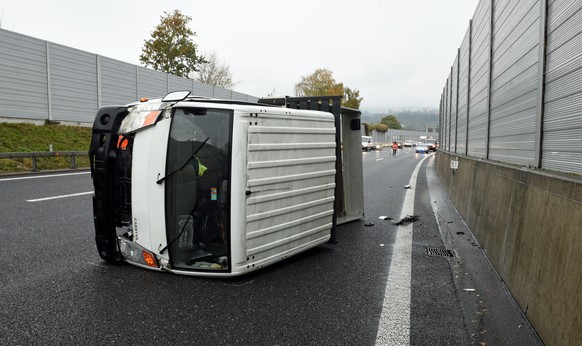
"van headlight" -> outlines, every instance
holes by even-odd
[[[149,251],[134,242],[128,240],[124,238],[119,238],[119,246],[121,254],[127,261],[146,266],[155,268],[159,267],[154,255]]]

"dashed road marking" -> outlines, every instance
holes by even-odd
[[[55,196],[48,197],[35,199],[25,200],[28,202],[37,202],[50,200],[57,199],[72,197],[86,195],[95,193],[92,191],[87,191],[89,192],[84,192],[71,194]]]
[[[26,176],[20,177],[4,178],[0,179],[0,181],[13,181],[20,180],[33,179],[37,179],[55,177],[59,177],[77,175],[86,174],[90,174],[90,172],[79,172],[77,173],[70,173],[58,174],[44,175]]]

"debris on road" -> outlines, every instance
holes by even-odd
[[[374,223],[369,222],[367,222],[363,224],[365,225],[363,226],[374,226]]]
[[[419,216],[417,215],[408,215],[403,218],[399,220],[394,220],[393,219],[392,224],[397,225],[402,225],[407,224],[411,222],[414,222],[419,220]]]
[[[386,220],[393,220],[393,218],[386,216],[380,216],[379,219]]]
[[[412,185],[408,184],[404,186],[404,189],[409,189],[412,187],[410,186]]]

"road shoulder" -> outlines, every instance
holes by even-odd
[[[446,249],[451,250],[455,253],[455,257],[449,258],[449,264],[458,299],[464,318],[465,328],[468,333],[472,344],[491,345],[543,345],[535,331],[517,304],[506,286],[489,262],[485,253],[472,233],[449,199],[433,167],[434,158],[427,163],[426,174],[432,208],[437,222],[442,241]]]

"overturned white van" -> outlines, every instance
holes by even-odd
[[[90,152],[91,170],[95,191],[93,202],[97,249],[101,258],[112,263],[124,261],[147,268],[187,275],[234,276],[266,266],[328,241],[333,224],[336,165],[336,129],[333,115],[327,112],[292,109],[259,104],[191,97],[187,91],[171,93],[162,99],[148,100],[124,106],[101,107],[95,118]]]

